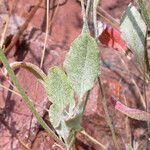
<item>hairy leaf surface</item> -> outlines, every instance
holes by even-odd
[[[131,4],[129,4],[128,8],[126,10],[123,15],[123,16],[121,20],[120,28],[121,32],[121,35],[124,40],[129,48],[131,49],[135,56],[139,64],[143,63],[144,57],[145,38],[146,36],[146,25],[137,9]]]
[[[91,89],[97,76],[98,76],[99,68],[99,54],[97,44],[94,38],[91,37],[87,32],[83,32],[72,44],[69,51],[64,63],[64,66],[71,84],[73,88],[78,95],[80,99],[81,99],[86,92]]]
[[[27,62],[21,62],[23,61],[19,62],[15,61],[16,62],[10,63],[10,66],[12,69],[13,70],[20,68],[24,68],[25,69],[31,73],[35,76],[37,80],[43,84],[45,77],[46,79],[46,74],[37,66],[31,63]],[[4,75],[7,76],[8,74],[7,70],[5,68],[4,73]]]
[[[52,104],[50,108],[49,115],[50,115],[50,119],[52,123],[55,128],[59,125],[60,121],[61,120],[63,111],[65,110],[68,104],[72,103],[73,100],[74,102],[73,95],[73,91],[67,79],[67,77],[64,71],[63,70],[58,68],[59,67],[55,67],[50,69],[47,78],[45,80],[45,88],[47,92],[49,100],[53,103]]]
[[[52,124],[59,136],[63,138],[65,143],[67,147],[67,149],[69,149],[73,146],[72,145],[74,142],[76,131],[80,130],[81,129],[80,125],[80,121],[82,116],[83,106],[82,102],[80,106],[80,103],[75,107],[74,93],[72,88],[69,83],[66,75],[64,71],[63,70],[58,68],[59,67],[55,67],[51,69],[50,69],[47,77],[45,81],[45,88],[47,92],[49,100],[53,103],[52,104],[50,107],[49,112],[50,120]]]

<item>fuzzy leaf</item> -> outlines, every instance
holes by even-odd
[[[144,48],[145,44],[146,30],[146,25],[137,9],[131,4],[129,4],[129,5],[125,12],[124,13],[122,18],[121,21],[120,29],[122,38],[123,38],[127,45],[131,50],[134,54],[136,59],[139,64],[142,64],[144,59]]]
[[[148,113],[144,111],[132,108],[130,108],[126,106],[117,100],[113,97],[111,99],[112,103],[116,110],[117,109],[118,110],[129,117],[137,120],[146,121],[150,121],[150,113]]]
[[[45,88],[47,92],[49,100],[52,102],[49,113],[51,122],[55,129],[58,126],[61,120],[62,114],[63,112],[66,108],[68,104],[72,103],[73,100],[74,102],[73,95],[73,91],[67,79],[67,77],[63,70],[62,70],[57,67],[55,67],[50,69],[47,78],[45,80]]]
[[[75,137],[76,132],[81,130],[80,122],[81,122],[82,115],[84,103],[82,102],[80,102],[75,108],[73,112],[69,114],[71,115],[67,116],[64,116],[61,122],[60,121],[60,125],[56,128],[57,133],[62,136],[66,144],[68,150],[69,149],[71,148],[73,143],[74,143]]]
[[[16,62],[10,63],[10,66],[12,69],[13,70],[20,68],[24,68],[25,69],[34,75],[39,82],[43,83],[46,77],[46,74],[37,66],[31,63],[27,62],[20,62],[14,61]],[[8,75],[6,68],[4,71],[4,75],[7,76],[7,73]]]
[[[45,88],[47,92],[49,100],[53,103],[52,104],[50,107],[49,112],[50,120],[52,124],[59,136],[63,138],[65,143],[67,147],[67,149],[70,149],[71,148],[73,143],[74,143],[76,131],[78,131],[81,129],[80,124],[81,116],[82,118],[83,105],[79,105],[80,103],[75,107],[74,100],[74,93],[69,83],[66,75],[65,72],[57,67],[53,67],[55,68],[50,69],[47,77],[45,80]]]
[[[78,38],[71,44],[70,51],[69,51],[64,63],[64,66],[71,84],[73,88],[78,95],[80,99],[81,99],[86,92],[91,89],[94,83],[94,82],[98,75],[99,69],[99,56],[98,47],[96,42],[94,38],[91,37],[88,33],[84,32],[81,34],[80,34]]]

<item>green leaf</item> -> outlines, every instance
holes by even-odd
[[[135,56],[136,59],[139,64],[142,64],[144,60],[144,53],[145,45],[146,29],[147,31],[146,25],[137,9],[131,4],[129,4],[128,8],[126,10],[123,15],[123,16],[121,20],[120,29],[122,38],[123,38],[127,45],[132,51]]]
[[[72,145],[74,142],[76,131],[78,131],[82,128],[80,126],[80,122],[82,115],[83,107],[84,103],[80,103],[75,107],[74,93],[72,88],[69,83],[66,75],[64,71],[63,70],[58,68],[59,67],[55,67],[51,69],[50,69],[47,77],[45,81],[45,88],[47,92],[49,100],[53,103],[52,104],[50,107],[49,112],[50,120],[52,124],[59,136],[63,138],[66,145],[67,149],[69,149],[73,146]]]
[[[68,150],[70,150],[72,146],[73,142],[74,143],[76,131],[77,132],[81,130],[80,122],[81,122],[82,115],[84,104],[84,102],[80,102],[75,108],[74,111],[67,116],[66,117],[64,116],[60,123],[60,124],[56,129],[57,133],[62,136],[66,144]]]
[[[98,75],[99,69],[99,56],[98,47],[96,42],[94,38],[93,38],[87,33],[82,32],[84,33],[80,34],[78,38],[71,44],[70,51],[69,51],[64,63],[64,66],[68,76],[70,82],[73,88],[78,95],[81,100],[83,96],[88,90],[90,90],[93,86],[94,82]]]
[[[14,70],[19,68],[23,68],[30,72],[31,73],[35,76],[37,80],[43,84],[44,81],[46,77],[46,74],[37,66],[33,64],[28,62],[24,62],[20,61],[21,62],[14,61],[16,62],[10,63],[10,66],[13,71]],[[8,73],[6,69],[4,73],[6,76]]]
[[[47,78],[45,80],[45,88],[47,92],[49,100],[53,103],[52,104],[50,108],[49,115],[50,113],[50,119],[55,129],[59,124],[61,119],[61,115],[66,108],[68,104],[73,103],[70,101],[74,101],[73,97],[74,97],[72,88],[71,87],[69,83],[66,75],[64,71],[63,70],[58,68],[59,67],[55,67],[50,69]]]

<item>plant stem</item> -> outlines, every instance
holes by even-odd
[[[111,121],[108,111],[108,110],[105,97],[102,86],[100,78],[98,77],[99,90],[100,94],[103,107],[105,114],[106,119],[111,131],[113,140],[116,148],[117,150],[121,150],[120,149],[117,143],[115,132],[112,124]]]
[[[138,2],[142,15],[143,16],[146,23],[148,27],[149,29],[150,27],[150,18],[147,10],[146,9],[145,5],[143,0],[138,0]],[[150,79],[150,68],[148,56],[147,45],[147,37],[146,35],[145,44],[145,62],[147,69],[147,71]],[[148,130],[148,135],[150,138],[150,122],[147,122]],[[148,100],[147,103],[147,112],[150,112],[150,104]]]
[[[147,40],[145,40],[145,49],[144,53],[145,57],[144,72],[144,90],[145,100],[147,103],[147,112],[150,112],[150,104],[148,99],[147,101],[146,90],[146,73],[148,73],[148,77],[150,78],[150,69],[148,56],[147,45]],[[149,138],[150,136],[150,122],[148,121],[147,120],[148,134]],[[146,63],[146,68],[145,66]],[[147,71],[146,69],[147,67]]]
[[[147,70],[147,72],[150,79],[150,67],[148,55],[147,44],[147,32],[145,38],[145,42],[144,49],[145,47],[144,52],[145,62]]]
[[[42,68],[44,60],[46,48],[48,38],[49,26],[49,9],[50,7],[49,0],[46,0],[46,32],[45,36],[44,45],[43,49],[42,54],[40,65],[40,68]]]
[[[111,121],[108,111],[105,98],[101,82],[100,78],[98,76],[99,90],[102,102],[103,107],[105,114],[106,119],[111,131],[113,140],[115,144],[117,150],[121,150],[120,149],[117,143],[115,132],[112,124]],[[96,9],[98,4],[98,0],[94,0],[93,9],[93,21],[94,25],[95,39],[97,42],[97,21],[96,23],[97,19],[96,14]]]
[[[82,117],[85,111],[88,100],[90,93],[90,89],[87,93],[84,105],[82,113]]]
[[[106,147],[95,139],[91,136],[84,130],[79,133],[83,134],[85,136],[91,141],[95,144],[100,146],[102,149],[106,150]]]
[[[81,0],[81,6],[83,18],[83,25],[82,32],[89,32],[88,24],[86,16],[86,13],[84,5],[84,0]]]
[[[24,23],[22,23],[24,24],[20,26],[18,31],[14,37],[12,39],[10,43],[4,50],[5,53],[12,49],[17,42],[24,31],[27,27],[33,17],[40,6],[42,2],[42,0],[39,0],[38,2],[33,8],[27,16],[27,17]]]
[[[26,94],[20,85],[13,71],[8,63],[6,58],[4,54],[2,49],[0,47],[0,58],[3,64],[7,70],[10,77],[12,81],[16,87],[18,91],[22,97],[22,98],[24,102],[30,110],[32,113],[36,118],[43,128],[48,132],[51,137],[63,147],[65,147],[64,143],[60,140],[57,136],[48,126],[44,121],[40,115],[39,115],[34,106],[32,102],[31,102]]]
[[[95,39],[97,40],[98,35],[97,28],[97,11],[96,11],[99,0],[94,0],[93,5],[93,17],[94,29]]]
[[[88,0],[87,2],[86,11],[86,16],[89,16],[90,12],[91,12],[92,0]]]
[[[148,13],[145,7],[144,1],[142,0],[138,0],[138,2],[142,15],[143,16],[146,23],[148,27],[149,29],[150,27],[150,18]]]

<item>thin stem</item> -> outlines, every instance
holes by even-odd
[[[128,117],[129,116],[125,116],[125,120],[126,134],[126,139],[127,143],[131,145],[132,140],[131,139],[131,134],[130,121]],[[125,102],[125,105],[128,106],[127,101],[125,95],[123,95],[123,98]]]
[[[147,48],[147,44],[145,44],[145,54],[144,52],[145,56],[144,72],[143,70],[144,73],[143,75],[144,77],[144,92],[145,100],[147,103],[147,112],[150,112],[150,104],[148,99],[147,101],[146,87],[146,72],[148,72],[149,79],[150,77],[150,70],[148,56]],[[149,138],[150,136],[150,122],[148,121],[147,120],[148,134]],[[148,43],[147,42],[145,39],[146,42],[144,43]],[[146,69],[147,67],[147,71]]]
[[[83,22],[85,23],[86,21],[86,17],[84,4],[84,0],[81,0],[81,6],[83,18]]]
[[[9,88],[5,86],[0,83],[0,87],[6,90],[15,94],[16,94],[16,95],[21,97],[21,95],[17,92],[13,90],[12,90]]]
[[[113,140],[116,148],[118,150],[120,150],[119,146],[118,146],[116,137],[114,129],[112,124],[111,121],[108,111],[108,110],[105,97],[102,86],[100,78],[98,76],[99,90],[100,94],[103,107],[105,114],[106,119],[111,131]]]
[[[16,136],[20,144],[27,150],[31,150],[32,149],[28,147],[28,145],[23,142],[20,138],[20,136],[19,138],[17,134]]]
[[[86,15],[84,4],[84,0],[81,0],[81,5],[83,18],[83,27],[82,32],[89,32],[87,20]]]
[[[149,15],[147,11],[143,0],[138,0],[138,2],[141,12],[148,27],[149,29],[150,27],[150,19]],[[145,62],[147,69],[147,71],[150,79],[150,68],[148,56],[147,45],[147,37],[146,35],[145,44],[145,54],[144,52],[145,56]],[[147,122],[148,128],[148,136],[150,136],[150,122]],[[150,104],[148,100],[147,103],[147,112],[150,112]],[[144,90],[145,91],[145,95],[146,95],[146,91]],[[145,71],[144,74],[146,75]],[[145,85],[144,87],[146,88]],[[145,76],[144,77],[145,79]]]
[[[94,0],[93,5],[93,17],[94,29],[95,39],[97,40],[98,35],[97,28],[97,11],[96,11],[99,0]]]
[[[49,134],[54,139],[63,147],[65,147],[64,143],[60,140],[57,136],[48,126],[42,118],[38,113],[35,108],[32,102],[31,102],[26,94],[20,85],[13,71],[8,63],[6,58],[4,54],[2,49],[0,49],[0,58],[3,64],[7,70],[10,77],[12,81],[16,87],[18,91],[22,97],[22,99],[27,106],[30,110],[32,113],[36,118],[41,125]]]
[[[97,14],[100,18],[102,21],[103,22],[110,25],[114,28],[118,30],[119,30],[119,22],[118,22],[110,15],[104,10],[99,6],[97,8]],[[77,0],[80,1],[81,3],[81,0]]]
[[[135,87],[137,92],[138,92],[140,99],[141,102],[145,110],[146,108],[146,103],[144,99],[138,86],[133,77],[131,72],[127,66],[125,62],[120,56],[119,54],[118,56],[120,59],[122,64],[123,64],[125,68],[129,75],[130,73],[131,75],[131,81],[134,85]]]
[[[142,15],[143,16],[146,23],[148,27],[149,29],[150,27],[150,18],[148,13],[145,7],[144,1],[142,0],[138,0],[138,2]]]
[[[148,55],[147,44],[147,33],[146,31],[145,42],[144,48],[145,48],[144,52],[145,62],[147,70],[147,72],[149,76],[150,79],[150,67]]]
[[[85,110],[87,103],[90,93],[90,89],[87,93],[84,105],[82,113],[83,116],[83,114],[85,111]]]
[[[50,3],[49,5],[49,0],[46,0],[46,33],[44,42],[44,46],[43,50],[40,64],[40,68],[42,68],[45,54],[48,37],[49,25],[49,9]]]
[[[6,19],[6,23],[3,31],[1,34],[0,48],[1,47],[5,44],[4,43],[7,31],[8,26],[10,22],[10,18],[13,13],[15,7],[16,1],[17,0],[13,0],[12,5],[10,9],[9,14]]]
[[[91,136],[84,130],[79,133],[83,134],[85,136],[91,141],[95,144],[99,146],[103,149],[106,150],[107,148],[102,144]]]
[[[90,12],[91,12],[92,0],[88,0],[87,2],[86,11],[86,16],[89,16]]]
[[[97,15],[102,18],[99,18],[105,23],[110,25],[114,28],[118,30],[119,30],[119,22],[115,21],[117,20],[115,19],[104,10],[99,6],[97,8]]]
[[[4,50],[5,53],[12,49],[17,42],[20,37],[24,31],[27,27],[29,23],[38,9],[41,4],[43,0],[39,0],[38,2],[33,8],[27,16],[27,17],[23,25],[19,27],[19,29],[15,36],[13,37],[10,43]]]

